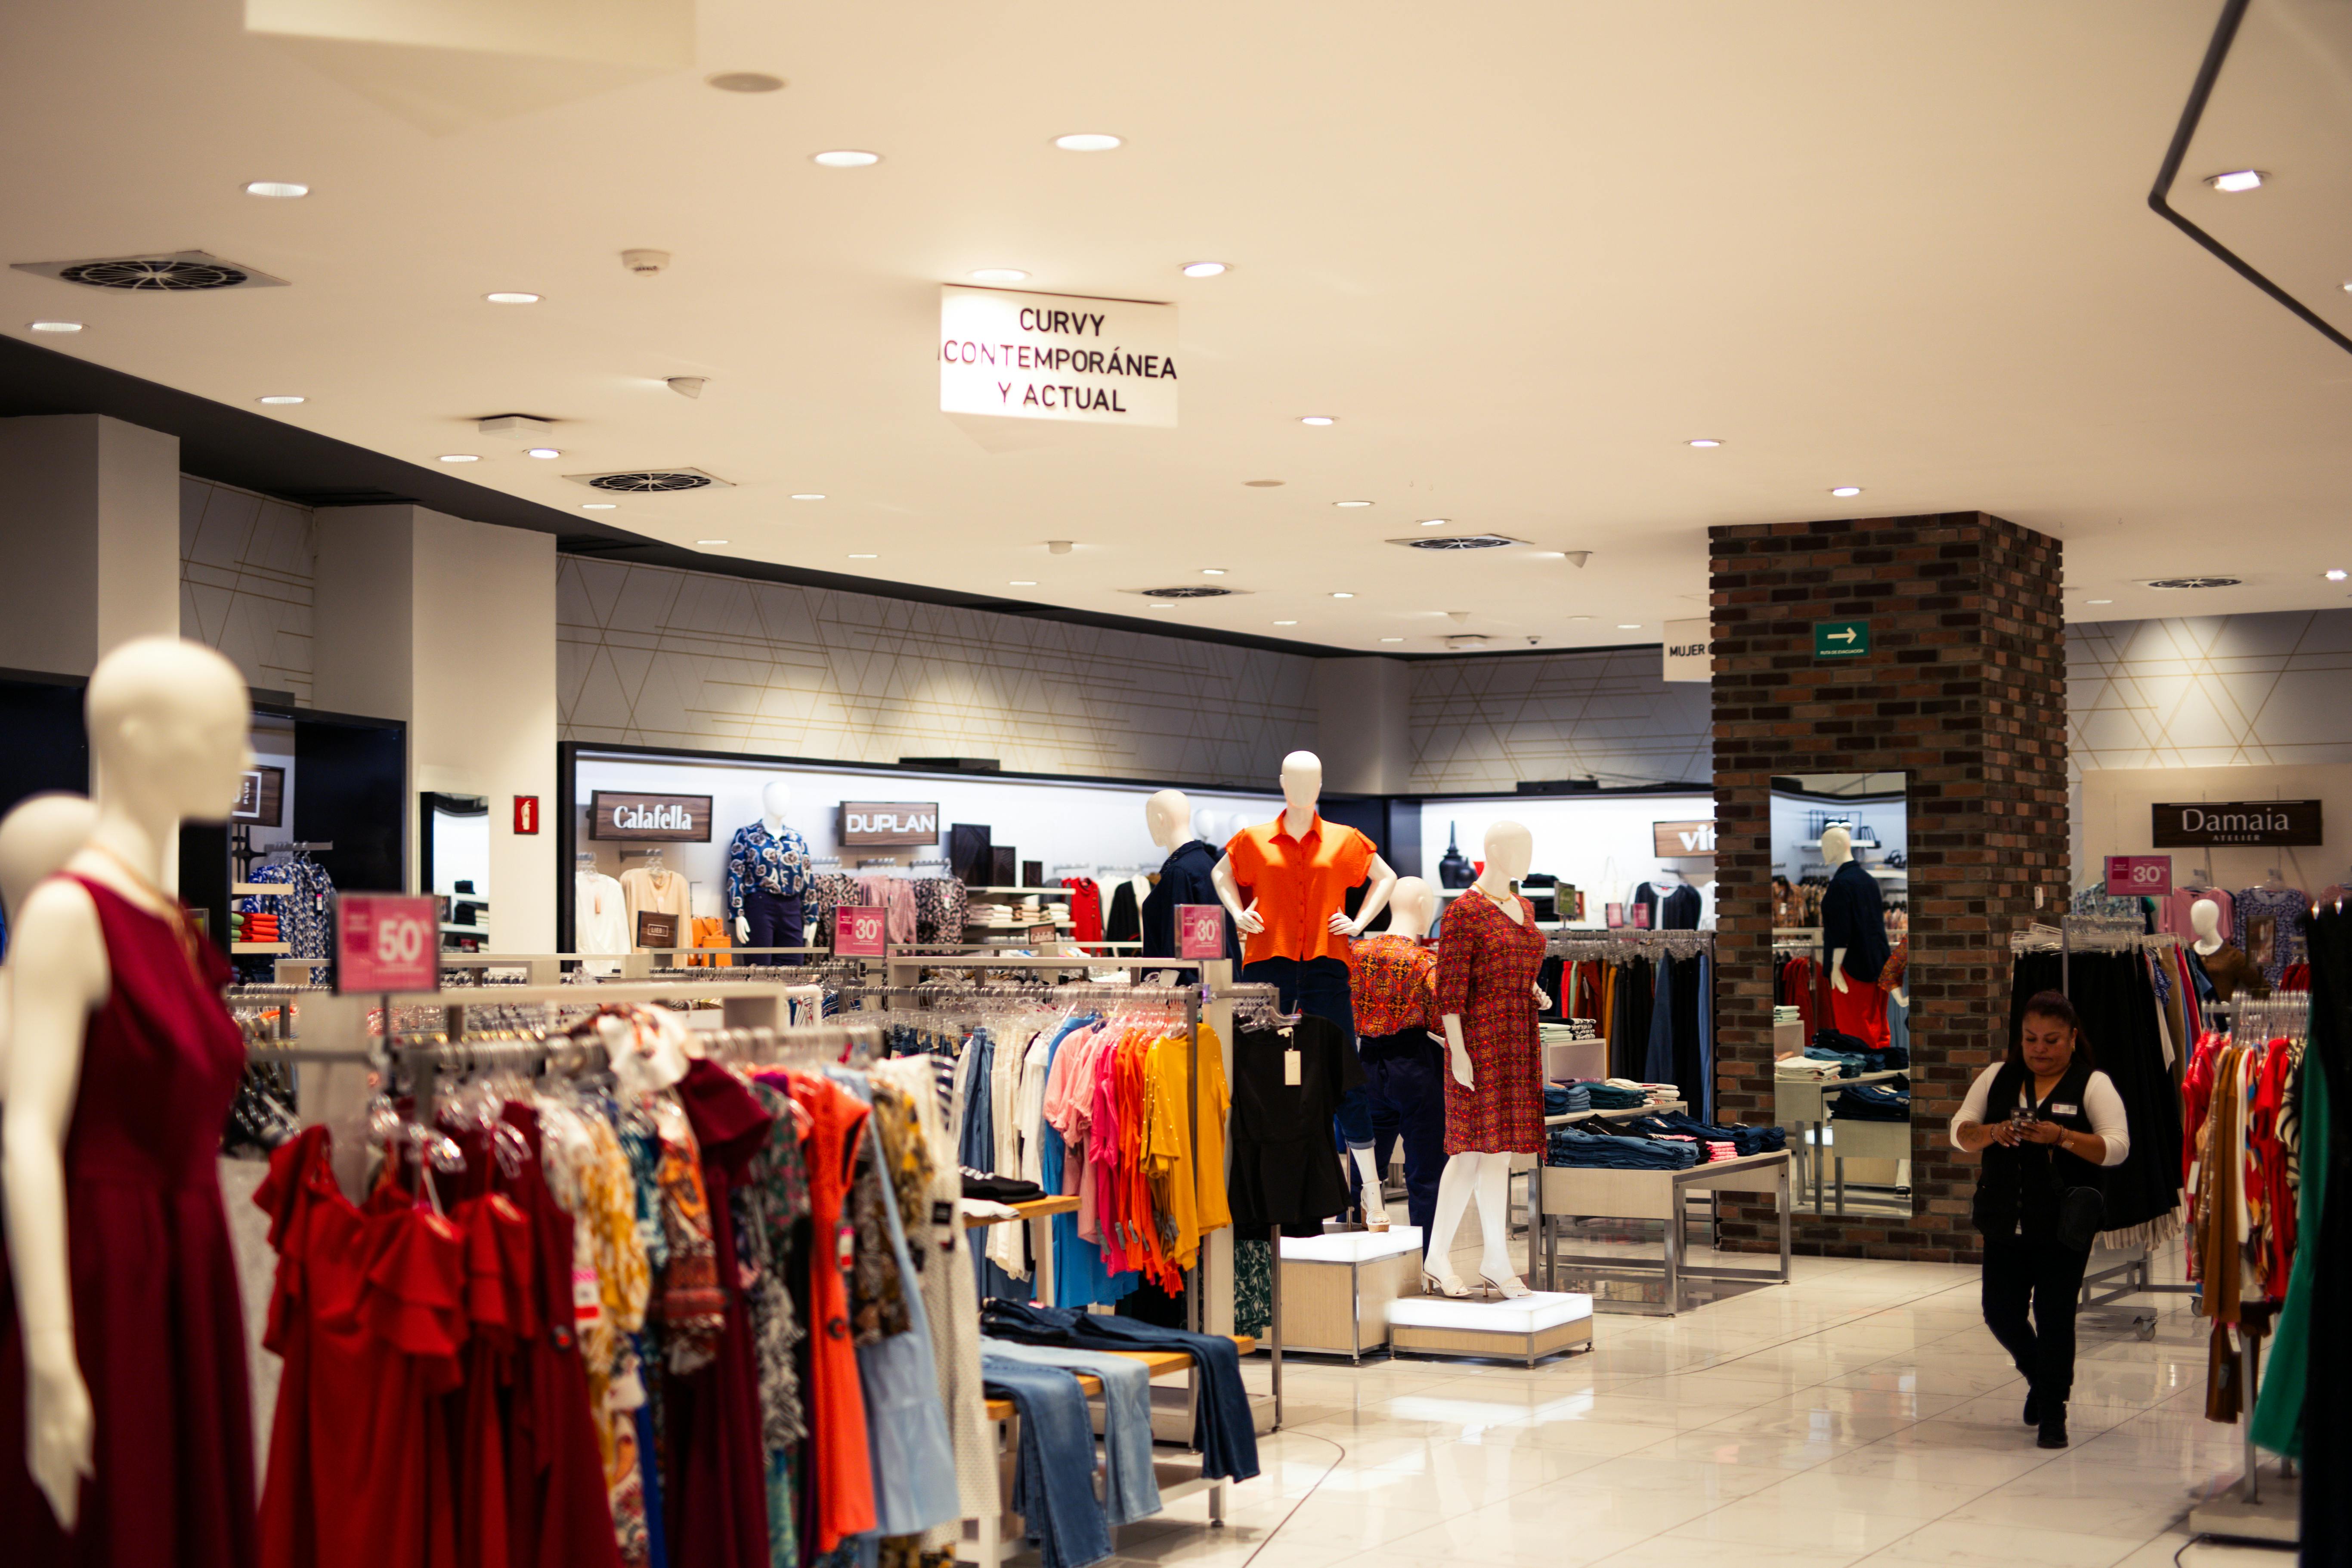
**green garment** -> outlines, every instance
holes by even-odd
[[[2329,1147],[2326,1072],[2308,1050],[2297,1076],[2301,1133],[2297,1245],[2285,1300],[2272,1336],[2251,1429],[2254,1443],[2273,1452],[2299,1459],[2302,1452],[2312,1293]]]

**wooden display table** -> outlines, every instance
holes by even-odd
[[[1542,1289],[1554,1289],[1560,1258],[1556,1221],[1574,1217],[1656,1219],[1664,1223],[1664,1257],[1658,1260],[1583,1252],[1567,1255],[1568,1261],[1601,1271],[1661,1275],[1664,1297],[1658,1306],[1626,1304],[1627,1310],[1673,1316],[1681,1310],[1683,1281],[1690,1279],[1790,1281],[1791,1237],[1790,1156],[1784,1149],[1676,1170],[1544,1166],[1530,1184],[1531,1264],[1539,1258]],[[1686,1194],[1692,1192],[1773,1192],[1777,1198],[1780,1258],[1779,1269],[1689,1266],[1684,1232]]]

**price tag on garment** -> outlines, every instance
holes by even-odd
[[[835,910],[835,952],[837,957],[879,958],[886,955],[887,929],[885,910],[879,906],[842,906]]]
[[[1620,902],[1608,902],[1604,906],[1606,926],[1611,929],[1619,929],[1624,926],[1624,905]]]
[[[2164,855],[2109,856],[2105,858],[2106,892],[2112,896],[2168,896],[2172,890],[2171,856]]]
[[[1176,910],[1179,950],[1177,956],[1186,959],[1218,959],[1226,956],[1224,926],[1225,910],[1220,905],[1179,905]]]
[[[572,1268],[572,1298],[575,1326],[583,1328],[593,1326],[601,1321],[602,1310],[601,1297],[596,1271],[592,1266],[575,1264]]]
[[[1294,1047],[1284,1050],[1285,1082],[1286,1086],[1297,1087],[1302,1083],[1302,1053],[1298,1048]]]
[[[436,902],[429,896],[342,894],[336,897],[336,989],[339,994],[436,991],[439,988]]]

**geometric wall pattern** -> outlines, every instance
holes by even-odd
[[[2114,768],[2352,763],[2352,698],[2347,698],[2347,676],[2352,676],[2352,610],[2333,609],[2075,625],[2069,632],[2067,669],[2071,772]]]
[[[1657,647],[1601,652],[1416,661],[1409,668],[1410,726],[1413,747],[1411,787],[1416,792],[1511,792],[1520,780],[1596,779],[1602,786],[1707,782],[1713,773],[1709,686],[1705,682],[1665,682]]]
[[[1314,745],[1313,659],[1300,656],[662,567],[559,556],[557,622],[560,739],[887,763],[907,755],[994,757],[1004,770],[1262,786],[1287,751]]]
[[[232,487],[183,475],[180,480],[181,564],[181,634],[219,650],[237,665],[249,686],[293,693],[298,704],[310,706],[312,691],[311,610],[317,561],[310,510]]]

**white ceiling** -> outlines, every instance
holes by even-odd
[[[2321,569],[2352,563],[2344,515],[2352,362],[2149,211],[2144,199],[2206,44],[2217,0],[1498,1],[1463,8],[1381,0],[1200,0],[1182,7],[887,0],[830,8],[704,0],[696,68],[488,124],[434,136],[241,28],[236,0],[82,0],[0,9],[0,200],[8,263],[202,247],[289,279],[293,287],[178,298],[116,295],[0,270],[0,331],[65,315],[88,330],[42,343],[228,404],[296,392],[290,422],[415,461],[479,451],[462,477],[569,510],[594,497],[561,475],[650,465],[701,467],[737,487],[586,514],[673,543],[724,537],[727,554],[1143,616],[1131,595],[1223,566],[1249,595],[1154,616],[1368,651],[1427,651],[1455,629],[1566,646],[1654,640],[1664,619],[1704,613],[1708,524],[1982,509],[2066,539],[2071,616],[2090,619],[2345,605]],[[990,452],[937,411],[937,284],[1009,265],[1043,290],[1174,301],[1181,307],[1181,424],[1174,432],[1078,429],[1049,447]],[[2294,190],[2296,130],[2255,114],[2227,155],[2274,173],[2273,190],[2227,198],[2185,178],[2181,204],[2207,218]],[[1487,556],[1433,558],[1382,545],[1430,515],[1530,542]],[[557,463],[474,434],[473,418],[516,410],[560,420]],[[2224,571],[2247,585],[2193,596],[2135,587],[2136,579]],[[714,91],[703,74],[751,68],[790,79],[766,96]],[[2352,251],[2331,204],[2297,228],[2310,249]],[[1067,154],[1050,139],[1080,129],[1125,136],[1117,153]],[[641,280],[617,260],[630,246],[671,250],[671,271]],[[883,153],[878,167],[835,172],[807,160],[838,146]],[[242,195],[260,178],[310,183],[300,202]],[[485,305],[489,289],[542,292],[537,307]],[[710,378],[699,402],[664,388],[677,374]],[[1183,279],[1180,263],[1226,260],[1226,277]],[[1593,551],[1583,570],[1534,552]]]

